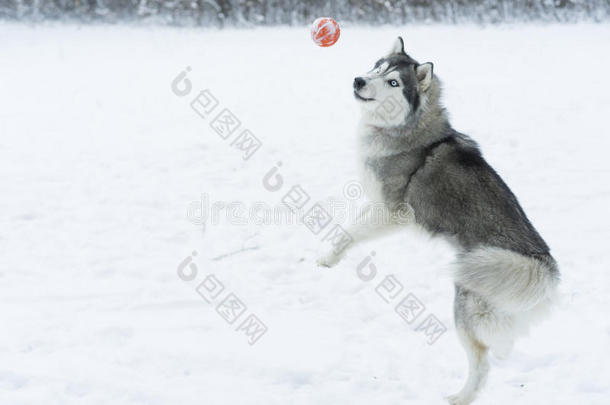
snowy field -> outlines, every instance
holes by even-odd
[[[326,50],[312,45],[307,28],[210,31],[189,29],[65,26],[32,27],[2,23],[0,27],[0,326],[0,404],[233,404],[438,404],[461,387],[466,375],[466,360],[452,324],[453,288],[448,269],[454,255],[447,244],[408,232],[356,247],[335,269],[319,269],[315,264],[326,230],[315,235],[296,219],[265,225],[247,215],[251,207],[280,207],[283,196],[298,184],[310,197],[306,210],[316,202],[343,202],[350,207],[362,203],[356,184],[354,130],[359,112],[351,94],[352,77],[369,70],[398,34],[404,35],[407,51],[421,62],[431,61],[444,84],[446,104],[454,126],[479,141],[488,160],[511,186],[535,225],[548,242],[562,269],[562,301],[554,315],[519,342],[510,360],[494,360],[489,381],[477,404],[568,404],[607,405],[610,394],[610,255],[610,181],[608,114],[610,110],[610,27],[602,25],[479,27],[344,27],[339,44]],[[209,124],[226,107],[242,122],[239,130],[224,141]],[[410,292],[426,306],[420,317],[409,325],[393,308]],[[263,144],[247,161],[232,140],[247,127]],[[219,102],[215,110],[203,119],[189,105],[204,89]],[[433,342],[417,325],[431,314],[448,329]],[[377,274],[369,283],[359,279],[355,268],[373,251]],[[378,286],[391,274],[404,289],[387,304]],[[172,81],[188,66],[191,92],[181,97],[172,90]],[[204,279],[211,289],[218,280],[225,288],[208,304],[196,291]],[[263,178],[278,162],[283,184],[276,192],[263,185]],[[248,309],[227,313],[224,298],[237,296]],[[249,333],[248,317],[253,314],[267,327],[266,333]]]

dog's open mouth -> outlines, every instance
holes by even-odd
[[[364,101],[372,101],[375,99],[371,98],[366,98],[359,95],[358,92],[354,91],[354,96],[358,99]]]

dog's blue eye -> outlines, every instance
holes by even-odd
[[[397,81],[395,80],[389,80],[388,83],[393,87],[398,87],[399,85]]]

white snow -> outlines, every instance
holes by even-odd
[[[432,61],[445,86],[445,101],[455,127],[479,141],[486,157],[518,195],[526,212],[551,247],[562,269],[562,302],[552,317],[519,342],[511,359],[494,362],[488,385],[478,404],[607,404],[610,396],[609,240],[610,170],[607,118],[610,107],[608,25],[472,27],[468,26],[344,27],[338,44],[325,50],[312,44],[308,27],[219,31],[186,29],[0,24],[0,324],[0,404],[367,404],[437,404],[461,387],[467,368],[452,322],[453,287],[447,270],[453,256],[447,244],[407,232],[357,247],[334,269],[317,269],[315,262],[324,232],[315,236],[303,225],[232,224],[224,216],[203,228],[187,218],[187,209],[204,195],[211,203],[241,201],[248,210],[258,201],[275,208],[292,185],[300,184],[311,197],[306,208],[332,197],[344,201],[343,186],[356,178],[354,134],[358,112],[350,91],[353,77],[370,69],[401,33],[409,53],[421,62]],[[202,89],[208,89],[220,102],[214,114],[226,107],[264,144],[249,160],[216,133],[188,105]],[[412,292],[427,308],[418,320],[408,326],[374,290],[389,273],[405,286],[397,300]],[[215,305],[232,291],[248,308],[231,326],[195,290],[209,273],[226,286]],[[424,333],[413,330],[427,314],[434,314],[449,330],[430,346]],[[259,317],[269,329],[253,346],[237,326],[251,313]],[[367,284],[356,277],[356,267],[373,250],[378,276]],[[189,65],[192,94],[180,98],[171,91],[171,81]],[[279,192],[264,189],[261,179],[278,161],[284,184]],[[177,277],[177,266],[194,251],[198,274],[193,282]]]

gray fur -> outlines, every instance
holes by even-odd
[[[414,221],[430,233],[447,238],[459,250],[456,274],[455,318],[458,334],[468,356],[470,368],[467,383],[459,393],[448,398],[451,404],[464,405],[472,402],[483,385],[489,368],[487,354],[490,349],[499,354],[508,354],[517,335],[526,331],[533,320],[546,311],[552,302],[559,279],[559,271],[547,245],[528,219],[514,194],[484,158],[476,142],[451,127],[445,110],[441,103],[441,85],[430,64],[420,64],[404,52],[404,43],[400,37],[394,44],[389,55],[379,60],[372,71],[355,81],[354,95],[362,107],[363,117],[360,126],[359,149],[364,177],[372,179],[370,187],[365,186],[372,198],[380,199],[390,212],[408,206],[412,211]],[[397,96],[401,98],[398,104],[404,107],[404,115],[387,120],[379,98],[392,98]],[[371,239],[372,233],[381,234],[386,228],[372,223],[369,228],[358,228],[354,231],[355,241]],[[341,258],[331,254],[318,262],[331,267]],[[391,81],[399,79],[401,87]]]
[[[405,120],[405,126],[391,128],[371,127],[361,143],[372,144],[389,152],[383,156],[373,156],[366,159],[366,164],[383,186],[385,201],[391,208],[405,202],[412,206],[417,222],[434,234],[442,234],[456,239],[463,250],[467,251],[482,244],[509,249],[526,255],[549,256],[549,248],[534,228],[526,216],[513,193],[481,155],[478,145],[469,137],[454,130],[449,123],[446,112],[440,102],[440,80],[435,76],[425,104],[414,110]],[[413,74],[406,64],[404,76]]]

